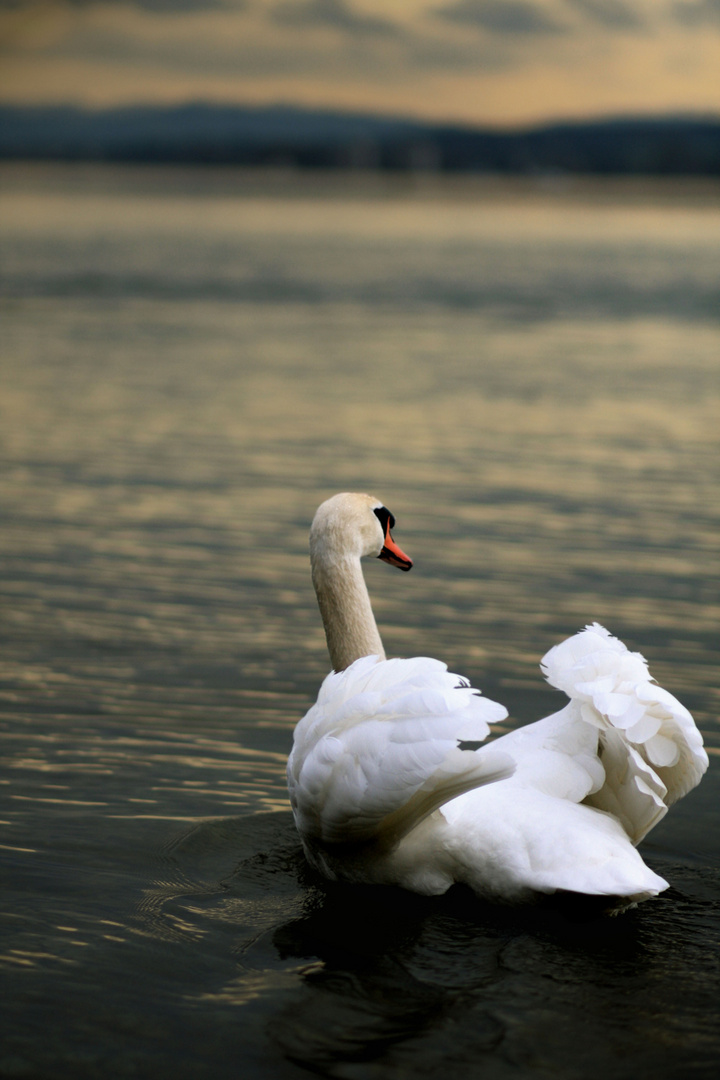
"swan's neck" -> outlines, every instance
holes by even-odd
[[[373,654],[385,660],[385,654],[371,605],[359,558],[355,556],[346,555],[330,561],[312,560],[312,575],[326,636],[327,643],[333,669],[337,671],[343,670],[361,657]]]

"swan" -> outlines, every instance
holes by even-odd
[[[333,669],[322,684],[316,703],[297,725],[287,769],[289,794],[295,821],[308,862],[329,879],[355,883],[395,885],[425,895],[442,894],[455,883],[464,883],[481,899],[510,904],[528,903],[552,893],[596,896],[613,913],[659,894],[669,884],[645,864],[635,847],[673,803],[698,784],[709,762],[690,712],[651,679],[646,662],[596,622],[549,650],[540,665],[549,683],[567,694],[570,702],[557,713],[489,741],[490,725],[504,719],[508,712],[434,658],[386,659],[361,567],[362,557],[376,557],[406,572],[413,564],[391,536],[396,520],[382,502],[367,494],[341,493],[325,501],[316,512],[309,535],[312,575]]]

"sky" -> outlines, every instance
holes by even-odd
[[[582,117],[699,113],[720,115],[720,0],[0,0],[0,101],[7,103],[68,103],[100,108],[118,104],[202,101],[249,104],[277,103],[506,126]]]

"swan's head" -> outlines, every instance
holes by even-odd
[[[414,563],[396,544],[391,534],[395,521],[394,517],[381,501],[371,495],[355,493],[340,493],[327,500],[318,508],[313,521],[310,534],[310,549],[314,559],[330,562],[345,558],[377,557],[405,571],[409,571]]]

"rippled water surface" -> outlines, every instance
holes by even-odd
[[[720,397],[720,208],[712,190],[518,186],[481,181],[419,187],[404,182],[303,180],[232,173],[5,167],[1,180],[0,734],[2,738],[3,1012],[0,1076],[37,1078],[300,1077],[307,1071],[340,1078],[445,1077],[711,1077],[720,1063],[720,815],[718,698]],[[673,885],[663,897],[613,921],[553,906],[522,912],[491,909],[460,893],[429,901],[397,892],[324,887],[303,866],[285,796],[284,767],[294,724],[313,700],[328,663],[307,566],[306,535],[315,505],[335,490],[371,490],[399,519],[395,537],[417,562],[411,576],[374,562],[366,573],[389,654],[436,654],[510,708],[512,724],[541,717],[558,705],[536,666],[548,646],[595,618],[645,654],[656,677],[694,711],[711,752],[711,770],[703,783],[651,835],[642,853]]]

